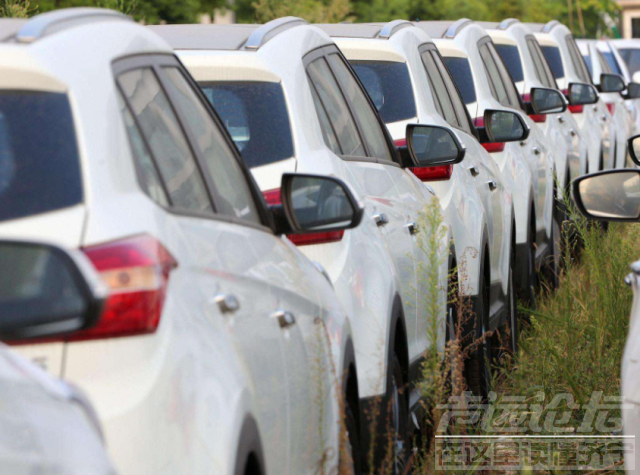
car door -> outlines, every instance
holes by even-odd
[[[228,138],[176,60],[172,56],[161,55],[120,61],[117,70],[118,84],[128,107],[125,111],[131,114],[133,130],[141,134],[140,146],[146,150],[151,170],[155,170],[164,195],[160,202],[179,218],[179,238],[192,255],[191,262],[198,277],[191,283],[197,287],[200,301],[193,304],[203,306],[209,319],[199,331],[212,332],[221,327],[216,320],[222,319],[244,368],[256,401],[255,409],[267,466],[277,473],[290,473],[291,415],[304,399],[292,400],[290,391],[292,376],[289,362],[300,358],[304,344],[298,328],[284,324],[277,313],[279,301],[275,288],[282,271],[282,254],[288,253],[287,246],[267,228],[265,210],[249,181],[248,172],[241,166]],[[193,353],[202,366],[201,374],[195,379],[194,414],[206,414],[207,374],[206,367],[216,363],[207,360],[207,353]],[[210,427],[204,420],[182,422],[196,425],[206,447],[216,444],[214,427]],[[195,330],[183,327],[183,333]]]
[[[373,109],[351,70],[334,45],[320,49],[304,57],[318,109],[330,124],[330,130],[335,134],[335,140],[328,140],[327,143],[335,143],[334,151],[344,160],[348,170],[359,190],[364,203],[367,217],[376,221],[398,275],[410,345],[415,347],[416,305],[416,280],[413,253],[413,239],[405,206],[392,174],[401,170],[395,162],[383,129]]]

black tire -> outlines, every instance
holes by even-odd
[[[408,399],[405,393],[405,384],[401,366],[396,354],[393,354],[390,361],[387,384],[387,393],[389,397],[389,428],[388,437],[391,437],[393,454],[391,454],[391,473],[394,475],[403,475],[406,467],[408,454]]]
[[[357,419],[355,416],[357,409],[354,409],[346,397],[345,396],[344,405],[345,428],[347,432],[347,438],[349,445],[347,448],[348,452],[347,454],[350,459],[345,463],[340,462],[340,475],[362,475],[362,459],[360,439]],[[347,471],[343,473],[345,467]]]
[[[525,276],[523,282],[521,282],[517,292],[519,297],[527,308],[536,309],[536,294],[539,284],[535,263],[536,243],[535,239],[536,233],[535,223],[533,220],[530,222],[527,243],[527,248],[529,252],[527,253],[526,262],[522,263],[525,268]],[[532,209],[531,213],[535,212]]]

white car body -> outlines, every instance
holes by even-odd
[[[75,185],[81,190],[81,199],[73,205],[0,222],[0,237],[44,238],[70,248],[79,248],[100,262],[98,253],[120,260],[132,253],[146,263],[158,252],[162,259],[150,266],[132,267],[131,276],[116,281],[109,271],[101,273],[112,286],[133,284],[140,268],[141,278],[154,272],[153,288],[108,297],[124,300],[153,291],[154,302],[163,302],[158,323],[115,337],[104,328],[99,337],[51,342],[15,347],[23,355],[38,361],[54,375],[61,375],[83,389],[92,400],[105,430],[106,443],[119,473],[132,475],[245,473],[242,467],[250,463],[251,471],[296,475],[337,470],[339,421],[341,416],[337,376],[354,369],[350,325],[326,277],[287,240],[276,235],[269,223],[273,219],[230,139],[169,46],[149,29],[109,10],[69,9],[37,16],[28,21],[3,21],[0,25],[0,89],[59,93],[68,98],[69,122],[77,139],[78,168],[82,170]],[[233,188],[220,190],[202,150],[217,152],[216,171],[222,172]],[[195,132],[187,111],[200,111]],[[153,243],[139,253],[135,239]],[[162,181],[153,169],[172,174]],[[239,196],[247,207],[235,207]],[[153,163],[147,167],[142,161],[145,157]],[[184,203],[182,210],[170,203]]]
[[[545,24],[525,23],[533,32],[544,52],[559,87],[565,93],[571,83],[592,83],[588,70],[571,34],[570,30],[564,25],[556,21]],[[587,171],[591,173],[603,169],[609,169],[614,168],[615,134],[615,128],[612,122],[612,117],[603,99],[599,98],[596,104],[582,106],[582,112],[573,112],[579,127],[580,135],[588,141],[588,167]],[[563,75],[560,77],[560,67],[555,65],[549,56],[551,50],[555,56],[559,52]],[[600,134],[594,133],[594,124],[598,124]]]
[[[627,141],[632,136],[634,127],[634,120],[629,109],[626,106],[626,102],[620,93],[616,92],[611,93],[600,93],[602,99],[608,107],[615,125],[616,136],[615,149],[615,159],[614,168],[625,168],[627,163]],[[605,58],[598,45],[599,42],[595,40],[585,40],[581,39],[576,42],[588,68],[591,73],[593,82],[596,86],[600,85],[601,74],[614,74],[614,72]]]
[[[492,192],[486,184],[490,179],[500,183],[501,179],[497,167],[475,137],[460,128],[453,128],[454,132],[467,149],[463,162],[454,166],[449,180],[428,181],[425,186],[434,190],[452,228],[457,254],[457,262],[465,266],[465,275],[461,288],[464,295],[475,296],[479,293],[484,248],[499,251],[490,253],[491,269],[491,282],[503,287],[507,283],[514,230],[510,192],[500,185],[500,190]],[[404,141],[407,124],[414,123],[429,124],[451,127],[437,111],[426,70],[419,49],[434,45],[431,39],[425,32],[408,22],[395,21],[387,24],[321,25],[322,29],[331,35],[354,68],[358,61],[381,61],[405,64],[411,87],[408,93],[415,104],[415,116],[392,122],[385,122],[394,141]],[[489,326],[492,330],[502,323],[498,311],[501,307],[495,306]],[[499,200],[492,199],[495,192]]]
[[[150,27],[169,41],[199,84],[279,83],[284,97],[295,156],[252,169],[258,185],[267,194],[278,185],[281,173],[287,170],[325,174],[338,177],[350,184],[362,198],[365,209],[363,223],[357,228],[345,232],[342,238],[335,242],[301,246],[300,251],[324,267],[351,322],[358,370],[358,388],[362,411],[370,412],[370,407],[387,396],[389,358],[396,354],[409,381],[409,412],[419,409],[420,396],[412,381],[419,375],[422,357],[431,344],[427,330],[431,318],[422,299],[426,297],[423,279],[417,278],[418,268],[430,268],[409,228],[434,197],[411,172],[403,169],[395,162],[379,158],[349,156],[344,160],[327,145],[314,103],[307,63],[334,53],[339,64],[346,66],[333,40],[319,29],[299,19],[288,17],[265,24],[268,40],[256,47],[251,36],[258,27],[249,25],[210,26],[186,25]],[[437,344],[444,344],[444,322],[446,311],[446,288],[451,232],[448,226],[438,252],[444,257],[438,273],[441,288],[438,294],[442,316],[437,315],[441,336]],[[383,139],[393,158],[395,149],[364,90],[365,108],[377,119]],[[339,117],[341,127],[353,127],[351,114]]]
[[[630,284],[634,293],[629,325],[629,330],[623,355],[621,370],[621,394],[623,398],[622,414],[624,435],[635,437],[635,449],[633,453],[634,460],[630,459],[629,454],[625,458],[625,465],[628,473],[633,474],[640,473],[640,454],[638,448],[638,440],[640,436],[640,377],[640,346],[638,342],[640,338],[640,261],[631,264],[631,272],[625,281]]]
[[[70,475],[115,475],[114,470],[106,453],[101,432],[91,406],[83,395],[74,387],[51,376],[4,345],[0,343],[0,384],[2,388],[0,395],[0,423],[2,427],[0,434],[0,472],[13,475],[30,475],[36,473],[44,475],[57,475],[62,473]]]

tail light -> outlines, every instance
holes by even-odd
[[[96,325],[92,328],[74,333],[66,340],[71,341],[108,338],[153,333],[158,327],[166,295],[170,272],[178,266],[176,261],[160,242],[145,234],[100,245],[83,248],[83,251],[91,261],[110,290],[102,315]]]
[[[394,141],[395,145],[399,148],[399,147],[403,147],[407,145],[407,142],[405,138],[401,138]]]
[[[447,180],[451,178],[453,170],[453,165],[444,165],[440,166],[424,167],[414,168],[410,168],[410,171],[419,179],[424,182],[431,181]]]
[[[583,112],[584,108],[584,106],[582,105],[569,105],[568,108],[569,111],[574,114],[578,114]]]
[[[607,103],[606,105],[609,110],[609,111],[612,116],[615,114],[615,108],[616,104],[614,103]]]
[[[301,234],[289,234],[287,236],[292,243],[298,246],[331,243],[341,241],[344,235],[344,230],[335,231]],[[281,189],[273,189],[269,190],[263,191],[263,195],[269,205],[276,205],[281,204]]]
[[[506,143],[504,142],[495,142],[493,143],[483,143],[481,144],[487,152],[491,153],[495,153],[504,151]],[[474,119],[474,125],[477,127],[484,127],[484,117],[478,117]]]

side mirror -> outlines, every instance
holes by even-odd
[[[281,190],[282,204],[272,206],[276,222],[276,231],[280,234],[299,234],[328,233],[353,228],[359,225],[364,213],[364,208],[358,201],[348,186],[340,179],[328,176],[305,174],[284,173],[282,177]]]
[[[49,337],[88,328],[97,322],[104,303],[108,295],[108,290],[87,258],[78,251],[65,249],[49,244],[8,240],[0,240],[0,339],[5,340],[20,340]]]
[[[579,177],[573,183],[573,189],[574,199],[578,208],[582,214],[589,218],[604,221],[637,221],[640,216],[640,170],[630,169],[622,170],[607,170]]]
[[[595,86],[585,83],[571,83],[569,86],[569,91],[568,98],[570,105],[585,105],[597,103],[599,97]]]
[[[486,110],[484,116],[484,127],[478,127],[481,143],[501,143],[525,140],[529,137],[530,130],[523,118],[516,112],[501,110]]]
[[[454,165],[462,161],[466,153],[466,149],[459,140],[453,131],[446,127],[431,125],[409,124],[406,130],[406,146],[400,148],[400,152],[403,164],[408,168],[419,168]]]
[[[636,99],[640,98],[640,83],[632,82],[630,83],[629,83],[627,87],[627,91],[626,95],[623,95],[624,99]]]
[[[604,73],[600,75],[600,80],[599,91],[605,93],[609,93],[622,92],[626,87],[623,77],[616,74],[612,74]]]
[[[632,160],[636,165],[640,166],[640,135],[632,136],[628,141],[628,151],[630,156]]]
[[[535,114],[555,114],[564,112],[567,108],[567,101],[561,92],[555,89],[545,88],[532,88],[530,92],[532,113]]]

